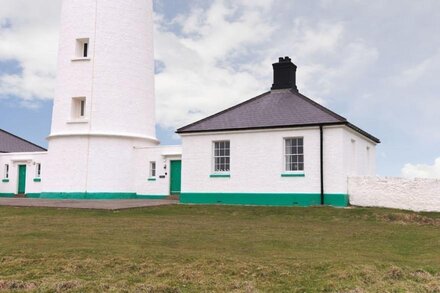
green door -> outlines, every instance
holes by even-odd
[[[180,160],[178,161],[171,161],[171,172],[170,179],[171,183],[170,186],[170,193],[173,194],[180,194],[181,190],[181,162]]]
[[[26,165],[19,165],[18,188],[18,194],[25,194],[26,186]]]

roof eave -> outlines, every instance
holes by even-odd
[[[258,130],[275,129],[294,128],[311,127],[326,126],[345,125],[374,142],[378,144],[382,142],[379,139],[365,131],[354,125],[348,122],[343,121],[341,122],[317,123],[304,124],[298,125],[282,125],[274,126],[252,127],[234,128],[216,129],[194,130],[190,130],[186,131],[179,128],[176,132],[178,134],[192,134],[201,133],[235,131]]]
[[[178,134],[201,133],[214,132],[235,131],[256,130],[273,129],[294,128],[311,127],[326,126],[339,125],[343,125],[347,123],[345,122],[330,122],[326,123],[311,123],[307,124],[287,125],[280,125],[268,126],[252,127],[234,128],[214,129],[194,130],[190,130],[184,131],[186,130],[179,129],[175,132]]]
[[[347,121],[346,126],[352,129],[362,135],[374,142],[378,144],[381,143],[380,139],[379,139],[365,131],[356,126],[355,125],[348,122]]]

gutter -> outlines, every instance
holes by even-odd
[[[323,125],[321,125],[319,126],[320,132],[320,197],[321,205],[324,205],[324,164],[323,145]]]

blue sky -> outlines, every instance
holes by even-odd
[[[276,0],[187,0],[155,0],[155,51],[157,68],[156,83],[158,135],[164,144],[178,143],[174,129],[268,90],[271,85],[272,72],[271,65],[280,56],[290,56],[298,66],[298,87],[301,92],[349,119],[353,123],[383,140],[377,150],[377,173],[381,175],[440,177],[440,114],[440,37],[440,0],[375,0],[369,1],[347,0],[284,1]],[[45,137],[49,135],[53,92],[56,73],[56,60],[60,0],[3,0],[0,7],[0,127],[46,147]]]

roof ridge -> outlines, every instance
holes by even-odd
[[[309,103],[323,111],[337,119],[341,121],[342,122],[348,122],[348,120],[344,117],[338,114],[324,106],[318,103],[297,91],[291,91],[295,94],[296,94],[305,101]]]
[[[43,151],[47,151],[47,149],[40,146],[34,143],[29,141],[29,140],[23,138],[9,132],[5,130],[0,128],[0,132],[1,131],[18,139],[25,142],[30,144],[36,147],[41,149]]]
[[[207,120],[225,113],[230,111],[243,105],[251,102],[258,99],[263,97],[272,92],[270,91],[268,91],[255,97],[244,101],[240,103],[221,111],[213,114],[209,116],[199,120],[187,125],[177,129],[176,133],[178,133],[185,130],[185,129],[200,123]]]

